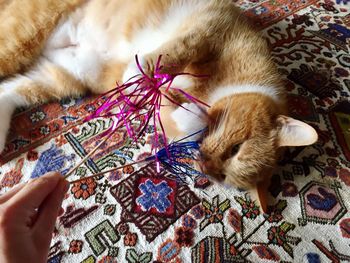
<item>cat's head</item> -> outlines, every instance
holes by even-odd
[[[243,189],[247,189],[255,187],[257,183],[262,180],[266,173],[271,173],[278,160],[281,147],[288,146],[296,146],[309,145],[317,141],[318,136],[315,130],[307,124],[281,114],[281,108],[270,97],[258,94],[253,93],[249,94],[240,94],[223,98],[214,104],[208,111],[209,124],[208,125],[208,132],[204,138],[201,147],[201,152],[203,161],[201,165],[204,172],[220,181],[230,184]]]

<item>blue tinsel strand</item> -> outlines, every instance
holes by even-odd
[[[205,175],[195,169],[184,161],[189,160],[196,161],[196,157],[199,152],[199,145],[197,141],[183,141],[186,139],[195,135],[200,132],[198,132],[181,140],[170,143],[167,147],[160,150],[155,155],[148,158],[148,161],[152,161],[155,160],[161,163],[162,167],[175,176],[175,179],[183,183],[186,183],[186,176],[192,180]]]

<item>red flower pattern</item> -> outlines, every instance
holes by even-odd
[[[94,179],[92,178],[88,178],[90,179],[83,180],[74,184],[71,190],[71,193],[75,195],[73,196],[77,199],[82,199],[86,200],[87,199],[91,196],[95,194],[95,190],[97,186],[97,185]]]

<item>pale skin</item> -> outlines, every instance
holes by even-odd
[[[69,186],[68,182],[58,173],[50,173],[41,177],[15,187],[1,196],[0,197],[0,248],[1,262],[7,263],[28,262],[35,262],[42,263],[47,262],[47,258],[51,239],[55,224],[57,218],[62,211],[61,205]]]

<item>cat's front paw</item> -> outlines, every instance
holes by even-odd
[[[207,125],[207,117],[205,111],[194,103],[184,103],[179,107],[170,115],[176,124],[178,129],[182,132],[188,135],[192,134],[200,130],[205,128]]]
[[[123,83],[126,83],[139,76],[141,76],[141,72],[136,63],[133,59],[128,65],[125,70],[122,79]]]
[[[152,76],[154,72],[155,67],[151,58],[141,56],[139,57],[138,58],[138,62],[139,64],[134,60],[131,61],[124,72],[123,77],[123,83],[125,83],[137,77],[140,77],[142,74],[141,69],[143,73],[149,76]]]
[[[152,76],[153,74],[154,69],[153,69],[147,65],[149,65],[147,61],[142,57],[138,57],[138,60],[139,64],[137,64],[135,60],[133,60],[129,63],[124,72],[122,79],[123,83],[129,83],[133,81],[139,79],[137,78],[142,77],[143,73],[149,76]],[[137,84],[131,85],[128,89],[129,92],[133,92],[137,87]]]
[[[143,59],[143,66],[149,74],[153,74],[155,70],[156,69],[157,69],[157,73],[166,74],[175,74],[180,72],[184,67],[183,63],[180,62],[176,57],[172,56],[169,54],[164,54],[160,55],[156,53],[151,53],[146,55]]]

